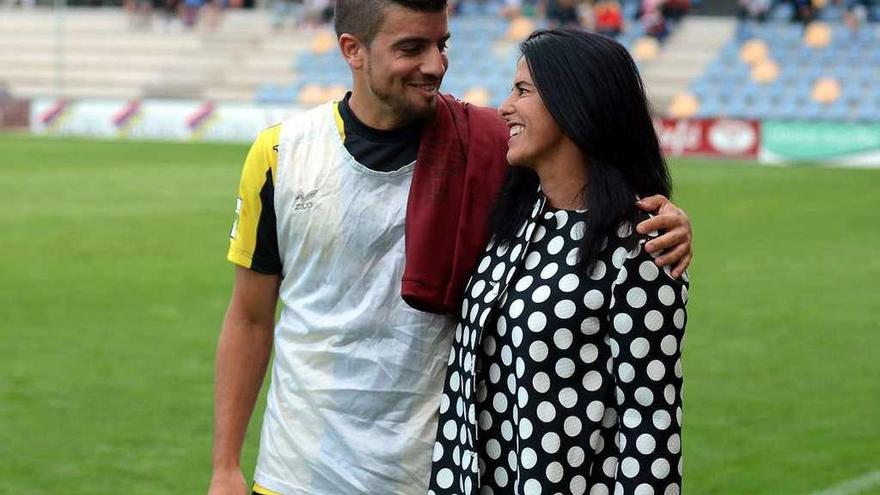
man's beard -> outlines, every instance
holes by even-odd
[[[390,108],[400,123],[404,125],[418,121],[425,120],[434,115],[436,108],[436,96],[432,103],[426,107],[417,107],[408,102],[404,93],[400,92],[389,92],[381,89],[373,83],[373,73],[371,69],[367,68],[366,73],[368,86],[371,92],[381,101]],[[440,81],[436,81],[439,87]]]

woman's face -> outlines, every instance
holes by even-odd
[[[525,58],[521,57],[518,63],[512,91],[510,95],[499,108],[498,113],[507,123],[510,130],[507,157],[508,163],[514,166],[526,166],[534,169],[539,167],[553,155],[557,147],[567,138],[562,132],[545,106],[534,84]]]

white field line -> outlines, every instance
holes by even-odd
[[[880,487],[880,470],[870,472],[858,477],[848,480],[819,492],[815,492],[810,495],[852,495],[864,493],[868,490],[872,488]]]

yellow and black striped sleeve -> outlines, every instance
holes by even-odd
[[[277,154],[280,130],[280,124],[263,130],[253,144],[246,158],[242,173],[236,205],[236,214],[230,234],[230,245],[227,256],[228,260],[238,265],[261,273],[272,274],[280,274],[282,268],[277,239],[276,218],[274,207],[274,184],[277,171]]]

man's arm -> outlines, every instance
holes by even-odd
[[[215,423],[213,457],[213,473],[208,495],[242,495],[250,493],[240,467],[241,450],[248,424],[261,387],[272,350],[275,314],[281,276],[262,274],[236,265],[234,287],[229,307],[225,316],[217,350],[215,373]]]
[[[654,231],[659,231],[662,235],[645,244],[645,249],[650,253],[666,251],[662,256],[656,258],[655,262],[658,266],[675,265],[672,271],[672,276],[676,278],[680,277],[688,267],[692,259],[692,233],[690,220],[686,213],[660,194],[640,200],[637,204],[641,210],[655,214],[652,218],[638,224],[637,231],[643,234]]]

